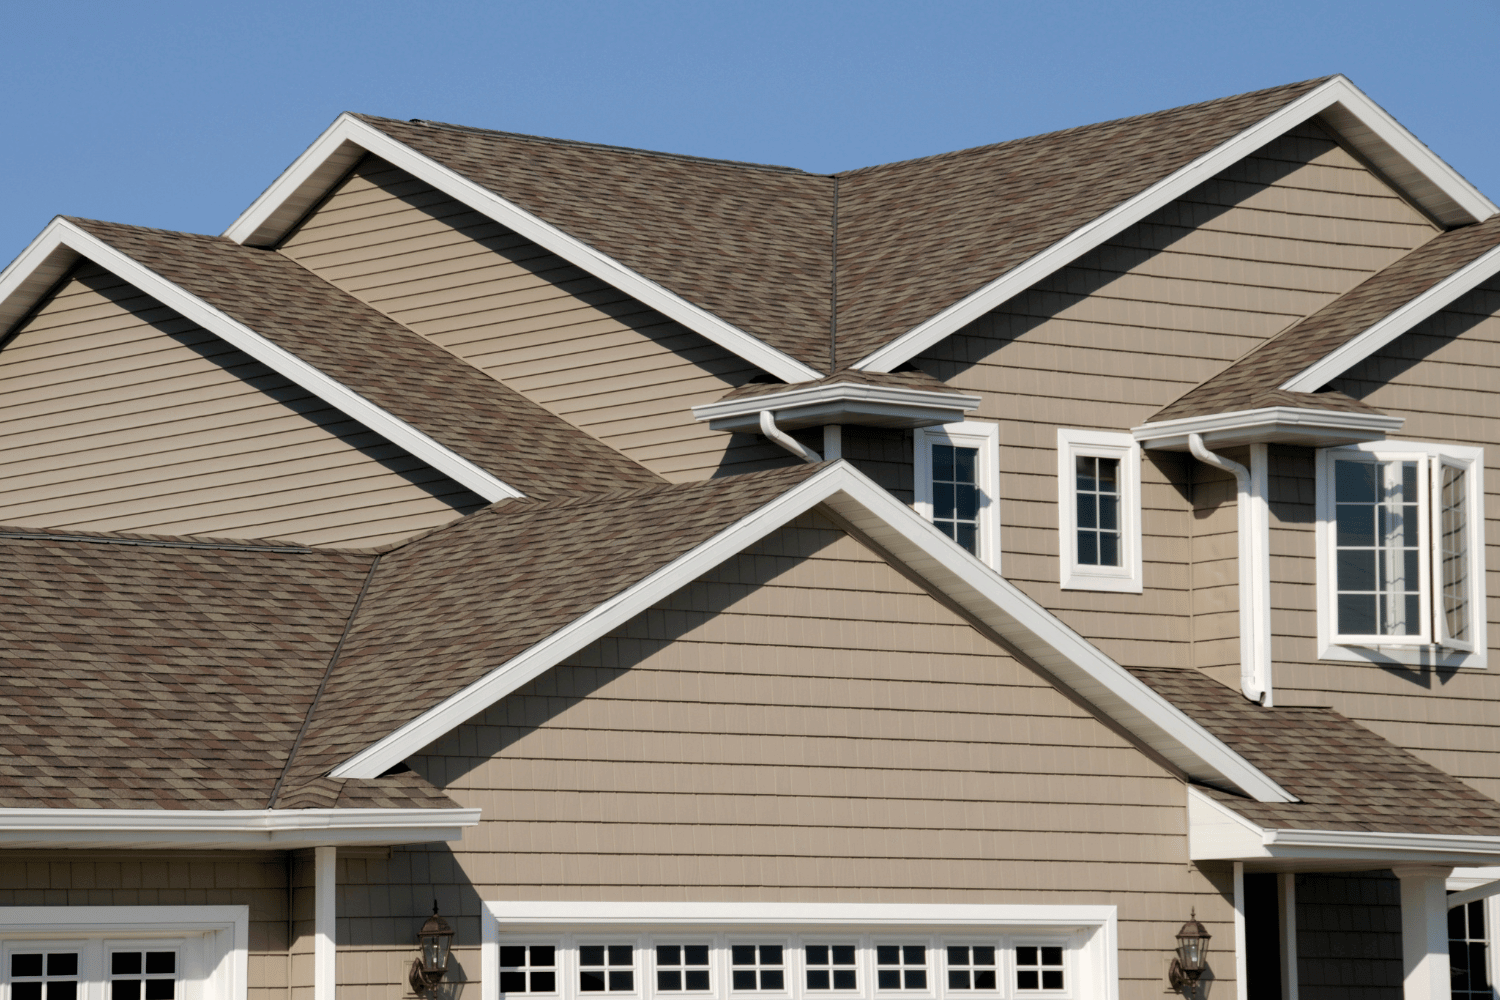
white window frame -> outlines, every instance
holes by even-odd
[[[10,954],[15,951],[68,944],[80,952],[80,1000],[107,1000],[108,952],[116,945],[143,951],[155,946],[178,951],[179,996],[184,1000],[246,1000],[248,993],[248,905],[218,906],[42,906],[0,907],[0,996],[9,997]]]
[[[1001,523],[999,497],[999,427],[996,423],[977,421],[964,422],[916,428],[914,434],[914,508],[928,521],[933,521],[931,445],[941,444],[978,449],[976,479],[981,494],[977,520],[979,537],[975,555],[984,563],[999,572],[1001,568]]]
[[[1060,583],[1062,589],[1133,593],[1143,593],[1140,449],[1131,434],[1059,428],[1057,432]],[[1075,459],[1079,457],[1117,458],[1119,464],[1121,565],[1116,567],[1085,565],[1078,563],[1077,544]]]
[[[1318,450],[1316,472],[1317,615],[1319,659],[1339,661],[1478,669],[1487,667],[1487,619],[1485,565],[1485,524],[1484,455],[1481,447],[1388,440]],[[1335,503],[1333,477],[1333,461],[1358,452],[1382,461],[1421,459],[1423,474],[1422,520],[1419,528],[1423,553],[1423,609],[1425,628],[1422,635],[1408,637],[1340,635],[1337,631],[1336,533],[1334,529]],[[1466,467],[1469,511],[1469,578],[1471,582],[1471,630],[1475,643],[1446,645],[1433,639],[1436,582],[1434,532],[1433,471],[1447,463]]]
[[[1052,997],[1067,1000],[1118,1000],[1117,907],[1109,905],[659,903],[501,901],[484,903],[481,1000],[524,1000],[522,993],[509,998],[499,991],[499,955],[501,944],[557,943],[560,1000],[586,1000],[590,995],[576,989],[578,942],[629,941],[637,948],[637,989],[631,994],[599,994],[637,1000],[667,1000],[681,996],[711,997],[715,1000],[757,997],[809,1000],[844,997],[854,1000],[1022,1000],[1029,997]],[[653,972],[655,944],[691,939],[714,941],[711,963],[712,994],[656,991]],[[735,992],[730,985],[729,947],[735,943],[782,943],[787,988],[781,992]],[[929,989],[881,991],[875,985],[877,943],[927,943]],[[856,943],[856,991],[810,991],[805,988],[804,944]],[[1065,949],[1064,991],[1019,991],[1015,985],[1014,947],[1018,944],[1062,945]],[[996,944],[998,990],[948,990],[946,944]]]

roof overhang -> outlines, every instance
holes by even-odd
[[[1345,77],[1341,75],[1331,79],[1071,233],[974,292],[857,362],[853,367],[863,370],[888,372],[1092,250],[1291,129],[1317,117],[1427,213],[1448,228],[1484,220],[1500,209]]]
[[[241,810],[22,809],[0,809],[0,848],[262,849],[285,850],[317,846],[383,846],[461,840],[464,829],[480,823],[480,809],[353,809]]]
[[[80,259],[88,259],[222,339],[319,398],[346,413],[401,448],[488,501],[523,497],[521,492],[288,351],[65,218],[56,218],[0,275],[0,334],[22,319]]]
[[[447,166],[420,153],[353,115],[344,113],[288,167],[222,235],[245,245],[268,246],[276,244],[344,175],[366,152],[380,157],[481,214],[524,237],[789,384],[817,380],[825,375],[691,302]]]
[[[779,427],[786,430],[829,424],[848,424],[894,428],[911,428],[959,422],[982,402],[980,396],[854,383],[833,383],[720,401],[693,407],[695,420],[708,421],[711,429],[719,431],[758,432],[760,412],[772,411]]]
[[[1148,423],[1131,429],[1134,439],[1147,449],[1189,451],[1188,436],[1199,433],[1208,449],[1220,449],[1255,443],[1278,443],[1317,447],[1324,447],[1380,440],[1401,429],[1405,418],[1381,414],[1277,406]]]
[[[838,460],[469,685],[333,769],[332,777],[373,777],[439,739],[501,699],[815,506],[825,505],[985,627],[1170,764],[1203,784],[1238,790],[1260,801],[1289,802],[1296,799],[1261,771],[990,568],[946,537],[931,523],[846,462]]]
[[[1228,860],[1244,862],[1248,870],[1271,871],[1386,868],[1394,864],[1421,863],[1480,866],[1500,864],[1500,836],[1486,836],[1267,828],[1252,822],[1198,789],[1188,788],[1189,854],[1191,861]]]

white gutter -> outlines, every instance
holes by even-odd
[[[777,427],[774,411],[762,410],[759,414],[759,427],[762,434],[769,439],[810,464],[815,464],[824,460],[818,453],[806,447]]]
[[[978,395],[942,392],[893,386],[875,386],[845,382],[793,387],[753,396],[718,401],[692,407],[694,419],[709,422],[712,430],[745,431],[755,428],[761,411],[773,410],[782,426],[794,428],[813,425],[850,424],[907,428],[961,422],[966,413],[978,408],[982,400]]]
[[[1382,414],[1326,410],[1307,407],[1275,406],[1179,418],[1143,424],[1132,429],[1133,438],[1144,447],[1161,450],[1188,450],[1188,437],[1197,433],[1210,448],[1226,448],[1257,442],[1290,444],[1307,447],[1326,447],[1380,440],[1400,430],[1406,418]]]
[[[1271,654],[1268,480],[1266,443],[1250,444],[1251,465],[1249,469],[1209,450],[1204,444],[1200,434],[1194,433],[1187,438],[1191,452],[1200,461],[1234,474],[1237,485],[1238,579],[1241,671],[1241,689],[1246,698],[1268,707],[1272,707]]]

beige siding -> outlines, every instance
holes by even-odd
[[[288,870],[286,854],[278,852],[168,854],[163,852],[0,851],[0,906],[147,906],[246,905],[249,909],[249,1000],[282,1000],[288,995]]]
[[[730,388],[748,381],[755,369],[746,362],[381,160],[368,157],[282,246],[283,253],[670,480],[708,479],[729,457],[736,463],[759,458],[779,465],[777,451],[756,437],[725,435],[693,420],[689,407],[718,399]]]
[[[1381,667],[1316,659],[1315,454],[1307,449],[1275,449],[1272,544],[1274,653],[1278,702],[1285,704],[1328,704],[1497,798],[1500,793],[1500,666],[1495,657],[1500,633],[1500,400],[1500,279],[1491,281],[1361,363],[1332,385],[1406,421],[1400,439],[1484,446],[1485,450],[1487,577],[1490,665],[1486,670],[1439,671],[1418,667]]]
[[[52,528],[280,539],[325,546],[379,544],[439,525],[482,504],[482,500],[246,355],[96,266],[86,264],[0,349],[0,440],[4,441],[6,475],[0,485],[0,524]]]
[[[350,942],[376,951],[389,915],[378,907],[387,898],[402,917],[435,894],[470,948],[476,943],[482,899],[1110,903],[1120,906],[1121,968],[1126,998],[1157,996],[1173,935],[1191,907],[1225,940],[1232,935],[1223,889],[1186,861],[1184,786],[854,541],[813,513],[718,568],[455,731],[411,763],[460,802],[484,809],[484,822],[453,850],[396,849],[389,862],[366,862],[345,874],[370,886],[369,930],[350,922]]]
[[[1194,479],[1206,473],[1182,455],[1147,453],[1143,460],[1144,595],[1059,590],[1056,443],[1057,427],[1126,431],[1265,340],[1433,236],[1434,227],[1312,124],[1279,139],[918,358],[920,367],[984,399],[973,419],[998,421],[1001,429],[1001,509],[1005,575],[1124,664],[1203,666],[1236,659],[1234,566],[1232,501],[1193,501]]]

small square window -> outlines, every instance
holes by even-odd
[[[705,944],[658,944],[656,948],[657,990],[665,992],[705,992],[710,990],[709,946]]]
[[[1064,973],[1064,948],[1059,945],[1022,945],[1016,947],[1016,988],[1023,991],[1046,991],[1059,992],[1065,990]]]
[[[583,945],[579,947],[579,988],[581,992],[633,992],[635,988],[634,961],[634,946],[629,944],[609,944],[605,945]]]
[[[549,945],[501,945],[500,950],[500,989],[502,993],[557,993],[557,969],[556,946]]]
[[[783,992],[786,988],[785,959],[785,947],[780,944],[731,944],[730,948],[732,987],[734,991]]]
[[[992,991],[998,989],[998,977],[997,948],[992,945],[950,945],[947,949],[948,987],[949,991]]]
[[[804,947],[807,989],[817,991],[853,991],[858,989],[856,958],[857,948],[852,944],[809,944]]]
[[[875,949],[877,986],[882,991],[911,990],[926,990],[928,986],[927,957],[927,947],[922,944],[877,944]]]
[[[110,964],[109,1000],[176,1000],[177,954],[173,951],[130,951],[111,951]]]

